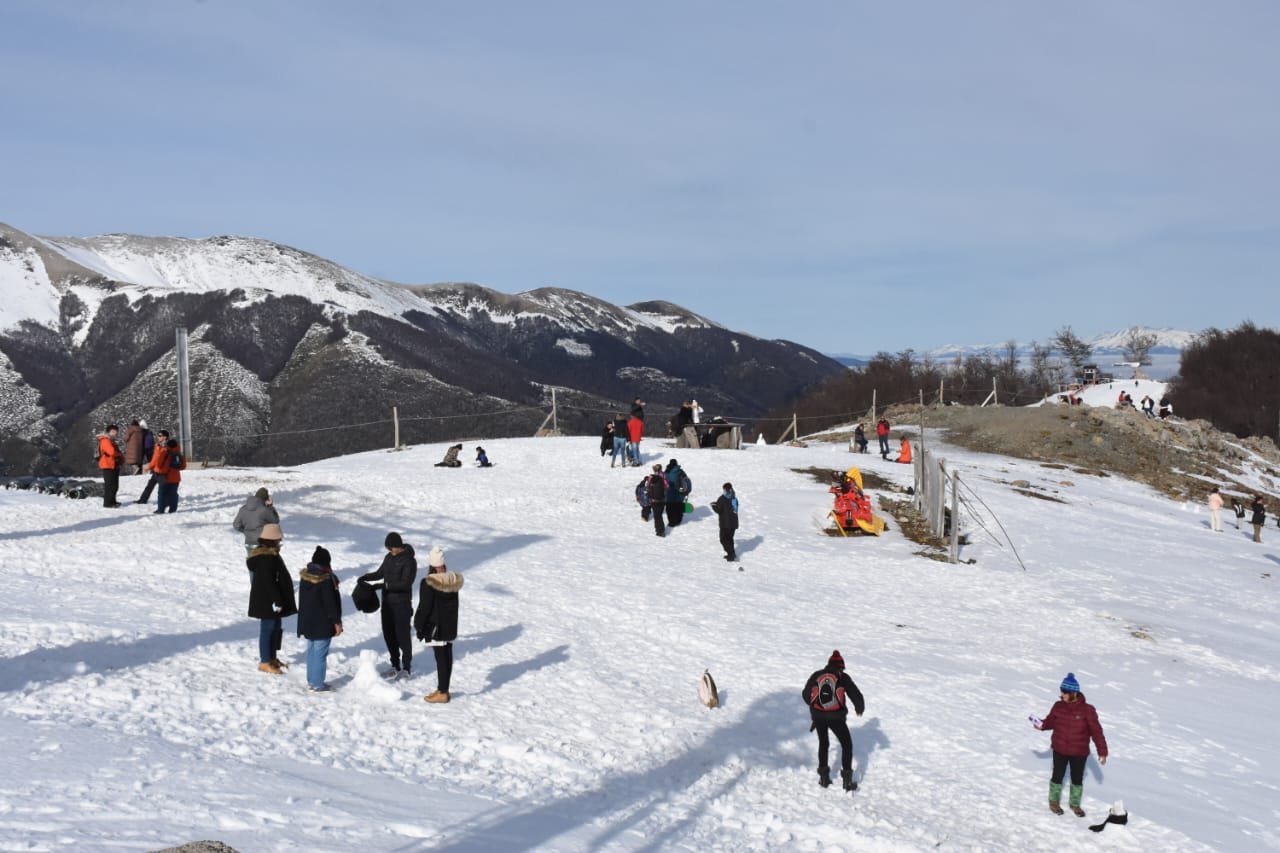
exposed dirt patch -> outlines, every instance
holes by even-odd
[[[1280,449],[1268,438],[1238,439],[1215,429],[1208,422],[1152,419],[1133,409],[1118,410],[1098,407],[1049,405],[1035,408],[949,406],[923,409],[924,427],[946,429],[946,442],[968,449],[1034,460],[1051,469],[1069,469],[1075,474],[1102,477],[1118,474],[1150,485],[1173,499],[1201,501],[1213,485],[1221,486],[1225,496],[1242,498],[1256,493],[1257,487],[1244,485],[1242,463],[1250,450],[1268,463],[1262,466],[1264,498],[1269,506],[1280,505],[1280,463]],[[919,406],[891,408],[886,414],[892,423],[917,429],[923,417]],[[850,434],[823,434],[824,439],[847,442]]]

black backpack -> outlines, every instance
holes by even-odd
[[[646,476],[637,486],[635,490],[636,501],[643,507],[647,507],[649,502],[648,491],[648,479]]]
[[[359,611],[366,613],[376,612],[380,606],[380,600],[376,589],[366,581],[357,581],[351,595],[354,604]]]
[[[692,486],[691,481],[683,469],[681,469],[677,483],[677,488],[680,494],[686,496],[691,492]]]

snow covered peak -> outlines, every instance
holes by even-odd
[[[1153,335],[1156,339],[1155,347],[1176,350],[1183,350],[1197,337],[1197,333],[1167,328],[1154,328],[1142,326],[1131,326],[1121,330],[1101,334],[1088,341],[1095,351],[1118,351],[1124,349],[1133,335]]]

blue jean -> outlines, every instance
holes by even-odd
[[[324,686],[327,668],[327,655],[332,638],[308,639],[306,658],[307,666],[307,681],[309,686],[317,688]]]
[[[281,617],[260,619],[259,650],[260,662],[267,663],[273,660],[281,646],[283,633]]]
[[[611,462],[616,461],[619,455],[623,455],[624,463],[626,460],[626,453],[627,439],[616,435],[613,439],[613,447],[611,457]]]
[[[627,454],[635,465],[640,464],[640,447],[639,442],[628,442],[627,450]]]

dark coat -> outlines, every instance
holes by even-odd
[[[140,426],[132,424],[125,430],[124,441],[125,448],[124,463],[130,465],[141,465],[144,460],[143,436],[144,431]]]
[[[279,524],[279,514],[273,505],[267,505],[263,499],[254,494],[250,496],[238,511],[232,523],[233,529],[243,534],[246,545],[255,545],[258,541],[263,528],[267,523]]]
[[[299,574],[297,634],[311,640],[327,639],[335,636],[335,626],[342,623],[342,604],[337,578],[328,567],[312,563]]]
[[[612,450],[614,435],[615,435],[612,422],[602,429],[600,444],[600,451],[607,452]]]
[[[677,465],[668,467],[665,473],[666,487],[666,502],[672,504],[684,504],[686,496],[680,493],[679,488],[679,480],[683,470]]]
[[[660,506],[666,504],[666,481],[664,475],[656,472],[649,475],[646,479],[646,491],[648,498],[649,506]]]
[[[406,544],[399,555],[394,555],[388,552],[378,570],[361,576],[359,580],[370,582],[383,580],[383,605],[412,600],[413,588],[417,569],[414,551],[411,545]]]
[[[736,530],[738,526],[738,501],[735,494],[731,491],[727,493],[723,493],[712,503],[711,507],[718,517],[720,530]]]
[[[251,575],[251,585],[248,614],[251,618],[266,619],[291,616],[298,612],[294,592],[293,580],[276,547],[259,547],[250,552],[246,562]]]
[[[637,404],[633,403],[630,412],[631,417],[639,420],[643,422],[645,417],[644,406],[641,404]]]
[[[1250,523],[1252,524],[1261,525],[1265,524],[1266,517],[1264,504],[1259,501],[1254,501],[1250,508],[1252,513]]]
[[[675,415],[672,421],[674,433],[679,436],[684,427],[693,424],[693,411],[691,406],[686,406],[682,405]]]
[[[419,604],[414,617],[415,634],[423,641],[442,641],[451,642],[457,638],[459,601],[458,591],[463,586],[463,576],[457,572],[429,573],[419,585]]]
[[[1082,692],[1075,702],[1057,701],[1041,723],[1041,730],[1052,730],[1051,747],[1057,753],[1069,756],[1087,756],[1090,751],[1089,746],[1091,739],[1100,757],[1108,756],[1108,747],[1094,707],[1086,702]]]
[[[825,720],[846,719],[848,714],[847,701],[852,701],[856,714],[861,715],[865,709],[864,699],[858,688],[844,670],[832,664],[811,674],[802,691],[802,699],[810,708],[811,718],[816,721]],[[813,708],[812,704],[816,696],[818,678],[827,672],[837,675],[838,684],[837,691],[841,707],[836,711],[820,711]]]

